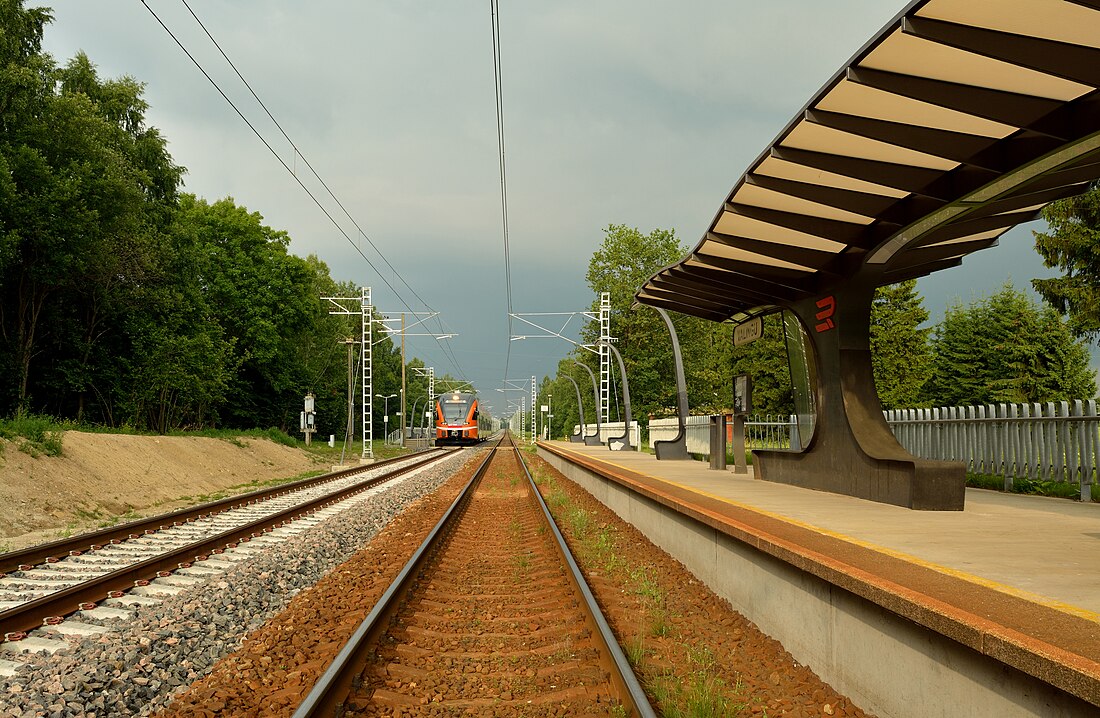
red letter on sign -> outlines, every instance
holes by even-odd
[[[836,326],[831,318],[835,314],[836,304],[835,299],[832,295],[816,301],[816,306],[823,311],[816,312],[815,318],[820,321],[815,328],[818,333],[824,332],[832,329]]]

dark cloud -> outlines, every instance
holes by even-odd
[[[649,3],[619,1],[505,5],[501,19],[504,111],[508,158],[513,301],[516,312],[584,310],[593,300],[582,277],[607,224],[672,228],[692,246],[739,175],[813,93],[902,6],[875,0]],[[462,335],[450,342],[461,368],[455,368],[432,341],[418,338],[412,345],[439,373],[463,371],[482,388],[499,386],[509,348],[511,379],[549,372],[570,346],[557,340],[508,343],[489,9],[483,3],[189,1],[294,141],[383,253],[428,304],[444,313],[444,326]],[[188,167],[187,189],[212,199],[230,195],[291,235],[293,252],[320,255],[337,278],[372,286],[379,308],[396,311],[407,309],[294,182],[140,3],[129,0],[65,1],[54,4],[56,22],[47,30],[47,48],[62,60],[83,48],[106,76],[129,74],[146,83],[151,123],[162,129],[178,162]],[[309,187],[325,194],[178,2],[150,3]],[[967,260],[967,287],[997,289],[1009,273],[1023,287],[1040,266],[1033,252],[1000,256],[996,248]],[[932,308],[943,306],[957,279],[922,282]],[[422,307],[362,241],[363,250],[415,310]],[[325,203],[350,234],[355,231],[330,200]]]

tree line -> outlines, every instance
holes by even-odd
[[[42,47],[43,33],[52,16],[46,8],[25,9],[22,0],[0,0],[0,417],[31,413],[84,423],[162,432],[182,428],[277,428],[296,433],[305,391],[316,393],[319,434],[342,434],[346,423],[347,339],[359,337],[359,317],[330,316],[321,296],[359,297],[359,287],[332,279],[328,267],[315,256],[301,258],[289,253],[290,235],[264,224],[262,216],[227,198],[212,202],[181,190],[185,170],[170,157],[165,137],[147,123],[143,85],[132,78],[104,79],[83,52],[61,66]],[[402,355],[386,337],[373,348],[374,392],[383,395],[399,393]],[[427,380],[409,372],[409,402],[427,393]],[[375,412],[375,435],[383,430],[382,411]]]
[[[1074,272],[1068,280],[1036,280],[1036,289],[1051,303],[1041,306],[1008,283],[990,297],[951,305],[940,323],[927,327],[929,315],[913,280],[878,288],[872,306],[870,335],[874,378],[884,409],[1091,398],[1098,391],[1085,339],[1099,336],[1100,252],[1081,250],[1083,231],[1095,249],[1100,243],[1100,191],[1082,197],[1049,206],[1045,212],[1053,232],[1036,236],[1049,267],[1087,257],[1094,265],[1091,278]],[[633,306],[635,290],[656,272],[687,254],[672,230],[656,229],[647,234],[625,225],[610,225],[589,263],[586,280],[595,295],[609,291],[612,305],[611,333],[626,365],[634,419],[674,415],[676,405],[673,354],[667,329],[653,308]],[[758,414],[789,415],[795,408],[780,315],[765,316],[763,338],[742,347],[733,347],[731,326],[670,312],[681,346],[690,407],[693,413],[727,412],[732,404],[732,376],[747,373],[753,378],[753,409]],[[579,422],[575,392],[565,375],[577,381],[589,422],[596,413],[590,379],[574,362],[582,362],[598,373],[598,357],[590,351],[577,348],[559,363],[556,376],[542,379],[540,396],[553,396],[553,435],[564,436]],[[616,376],[611,399],[612,421],[621,420],[621,392]],[[593,346],[599,339],[598,327],[588,325],[581,341]],[[1065,252],[1077,249],[1077,259],[1065,259]],[[1093,319],[1072,307],[1094,312]]]

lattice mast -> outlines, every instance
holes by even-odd
[[[600,365],[600,416],[603,424],[609,423],[610,393],[611,378],[610,371],[610,351],[607,343],[611,341],[610,332],[610,292],[601,292],[599,317],[600,327],[600,341],[598,346]],[[531,404],[534,405],[534,398]]]
[[[363,411],[362,416],[363,428],[361,434],[364,440],[362,458],[373,458],[373,406],[372,347],[373,343],[371,293],[371,287],[362,287],[361,292],[361,314],[362,334],[361,369],[363,378],[362,387],[362,403]]]

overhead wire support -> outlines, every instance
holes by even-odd
[[[531,339],[547,339],[554,338],[561,339],[593,353],[600,354],[597,345],[583,344],[568,337],[563,334],[574,317],[579,316],[598,321],[599,315],[591,312],[581,311],[574,312],[513,313],[510,316],[546,333],[538,334],[510,335],[510,342]],[[541,325],[526,318],[533,316],[537,317],[550,316],[563,316],[568,317],[558,331]]]

